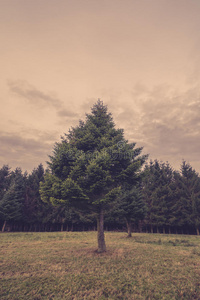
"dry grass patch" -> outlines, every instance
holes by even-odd
[[[134,234],[133,238],[127,239],[125,233],[106,233],[107,253],[98,254],[96,250],[96,232],[57,233],[5,233],[0,235],[1,242],[0,253],[0,277],[1,281],[0,294],[0,300],[15,299],[88,299],[170,299],[199,299],[200,289],[200,242],[197,236],[189,236],[138,234]]]

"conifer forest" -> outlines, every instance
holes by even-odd
[[[60,142],[54,144],[53,154],[49,158],[48,166],[45,170],[42,164],[38,166],[29,174],[19,167],[14,170],[7,163],[0,168],[0,225],[2,231],[32,231],[36,232],[51,231],[85,231],[98,230],[98,251],[104,251],[106,247],[104,239],[104,229],[108,231],[127,231],[129,237],[134,232],[193,234],[199,235],[200,225],[200,176],[190,164],[183,160],[179,170],[174,170],[168,162],[152,161],[147,161],[148,157],[143,148],[137,147],[136,143],[130,143],[125,139],[123,129],[117,129],[111,115],[101,100],[94,105],[84,121],[79,121],[78,125],[72,128],[62,137]]]

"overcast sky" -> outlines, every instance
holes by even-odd
[[[41,162],[45,165],[56,141],[60,141],[60,136],[82,120],[99,97],[103,100],[112,114],[117,127],[124,129],[126,138],[131,142],[136,142],[138,146],[144,146],[143,154],[150,154],[150,158],[169,162],[175,169],[179,169],[183,158],[200,173],[200,0],[194,0],[0,0],[0,104],[0,167],[7,163],[13,168],[18,166],[29,172]]]

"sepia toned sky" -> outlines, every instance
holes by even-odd
[[[29,172],[41,162],[45,165],[56,141],[60,141],[60,136],[78,123],[79,119],[84,119],[93,104],[100,98],[108,107],[118,128],[124,128],[126,139],[144,147],[143,154],[150,153],[150,158],[169,162],[175,169],[179,169],[183,158],[200,173],[200,1],[196,0],[29,0],[0,0],[0,141],[0,167],[4,164],[9,164],[13,168],[18,166]]]

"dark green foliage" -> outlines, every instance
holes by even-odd
[[[112,120],[111,114],[107,113],[107,108],[100,100],[94,106],[90,115],[88,114],[85,123],[81,121],[77,127],[71,129],[68,135],[67,133],[60,143],[55,144],[54,155],[51,155],[49,165],[52,172],[45,176],[45,184],[41,184],[41,191],[44,201],[49,200],[53,202],[60,201],[70,202],[73,197],[73,201],[81,199],[95,206],[108,203],[114,196],[118,194],[120,186],[126,184],[132,184],[137,180],[138,172],[147,156],[138,157],[143,148],[134,149],[135,144],[128,144],[123,135],[123,130],[114,128],[114,124]],[[119,147],[119,143],[122,144],[122,148]],[[73,193],[69,194],[72,189]]]
[[[41,184],[40,190],[43,201],[50,202],[54,205],[59,204],[68,207],[78,207],[90,213],[96,213],[98,223],[103,231],[103,216],[104,210],[110,207],[120,192],[121,188],[130,187],[137,183],[140,170],[147,156],[140,156],[142,148],[135,149],[135,144],[130,144],[125,140],[122,129],[115,129],[111,114],[107,112],[107,107],[99,100],[91,110],[91,114],[86,114],[86,122],[80,121],[78,126],[70,130],[70,132],[63,137],[61,143],[57,143],[54,148],[54,152],[50,159],[49,165],[51,172],[45,175],[45,182]]]
[[[145,167],[141,190],[136,187],[135,183],[141,179],[141,173],[135,176],[134,183],[132,187],[128,180],[124,181],[121,185],[120,197],[114,200],[116,195],[109,195],[111,201],[102,204],[105,213],[106,223],[106,228],[111,229],[123,229],[126,220],[127,226],[134,225],[134,230],[141,228],[141,224],[146,225],[147,229],[160,230],[164,232],[195,233],[199,234],[200,204],[200,181],[199,174],[188,164],[184,161],[181,167],[181,172],[173,171],[169,165],[155,161]],[[63,181],[56,177],[58,181],[54,181],[54,177],[50,172],[46,172],[46,190],[51,200],[47,196],[46,203],[41,201],[39,190],[39,182],[43,180],[44,171],[42,165],[39,165],[37,169],[34,169],[30,175],[23,174],[19,168],[11,172],[9,166],[3,166],[0,171],[1,185],[1,195],[3,195],[0,201],[0,223],[3,229],[6,220],[7,226],[6,230],[28,230],[32,231],[59,230],[77,230],[92,229],[96,228],[95,221],[98,211],[98,206],[95,202],[91,209],[88,195],[82,195],[82,201],[81,196],[82,190],[77,189],[75,184],[69,185],[71,181]],[[62,193],[72,199],[74,206],[70,205],[70,201],[60,200],[60,184],[64,186]],[[143,202],[140,196],[140,190],[147,208],[147,213],[143,223],[140,222],[143,218],[144,209]],[[79,179],[74,175],[78,173],[78,167],[74,167],[72,174],[72,179]],[[84,155],[79,160],[81,163],[86,162]],[[137,225],[139,220],[140,227]],[[91,183],[93,178],[91,175]],[[51,203],[58,204],[56,206]],[[68,185],[68,192],[66,188]]]
[[[189,226],[193,226],[196,230],[199,235],[200,217],[200,178],[197,172],[187,163],[184,160],[181,166],[181,173],[175,172],[174,177],[174,184],[173,188],[174,192],[174,196],[177,199],[174,201],[173,212],[174,219],[178,227]]]
[[[25,195],[26,175],[27,174],[22,174],[21,168],[17,168],[14,172],[11,173],[10,178],[10,184],[6,192],[5,192],[0,204],[0,209],[3,220],[12,222],[15,221],[22,221],[23,217],[23,207]]]
[[[187,162],[183,161],[180,172],[172,170],[168,163],[161,163],[156,160],[145,166],[143,173],[141,170],[147,156],[141,154],[143,148],[136,148],[136,143],[130,143],[124,138],[123,129],[116,129],[111,115],[100,100],[93,107],[90,114],[86,114],[86,122],[80,121],[78,126],[74,127],[62,138],[60,143],[56,143],[49,164],[49,169],[45,172],[41,164],[29,174],[22,174],[20,167],[13,171],[5,164],[0,170],[0,226],[6,230],[42,231],[51,230],[92,230],[96,228],[95,219],[97,223],[97,228],[101,236],[97,239],[103,241],[101,248],[105,250],[105,244],[103,232],[104,214],[106,219],[106,229],[123,229],[126,221],[129,234],[133,224],[135,228],[142,228],[152,232],[160,231],[171,233],[194,233],[199,234],[200,220],[200,176]]]
[[[26,192],[24,204],[24,221],[27,223],[32,224],[36,223],[43,222],[44,214],[44,205],[42,201],[41,200],[39,190],[39,185],[44,179],[44,169],[41,163],[37,168],[33,170],[31,174],[27,176],[26,187]]]
[[[131,237],[132,230],[132,226],[134,225],[138,225],[139,221],[143,220],[145,216],[146,212],[146,205],[141,191],[141,187],[138,182],[138,184],[137,185],[133,185],[131,189],[124,188],[121,193],[114,206],[111,212],[111,214],[118,218],[118,219],[123,220],[126,222],[128,237]]]
[[[8,189],[10,184],[10,169],[8,165],[4,165],[0,170],[0,201],[1,201],[4,195]]]
[[[172,228],[176,232],[182,232],[186,230],[186,233],[194,229],[199,235],[200,217],[200,178],[198,174],[190,165],[183,161],[181,168],[181,172],[173,171],[171,167],[168,164],[160,163],[157,160],[146,166],[144,174],[145,174],[143,182],[143,193],[147,206],[147,215],[145,221],[147,225],[151,227],[151,231],[152,233],[154,228],[161,229],[165,232],[166,228],[170,234]]]
[[[0,221],[4,222],[3,206],[2,202],[5,194],[9,188],[10,182],[10,169],[8,165],[4,165],[0,170]]]
[[[152,160],[148,166],[147,164],[144,171],[143,186],[143,190],[142,188],[144,198],[147,206],[147,213],[145,221],[147,225],[151,227],[151,231],[152,233],[155,226],[158,232],[160,227],[164,232],[167,226],[169,229],[173,224],[172,214],[173,196],[171,186],[173,182],[173,171],[171,167],[170,167],[168,163],[159,163],[156,159],[153,163]]]

